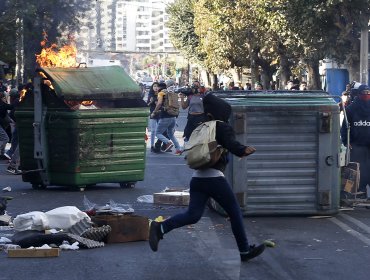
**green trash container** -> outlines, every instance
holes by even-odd
[[[144,179],[146,148],[146,130],[149,111],[145,102],[140,98],[141,91],[138,85],[118,66],[78,68],[44,68],[39,71],[43,78],[36,77],[33,91],[29,90],[25,95],[16,111],[17,125],[19,133],[20,161],[20,167],[23,172],[22,177],[23,181],[31,183],[33,188],[39,189],[54,185],[78,187],[83,190],[86,186],[102,183],[119,183],[121,187],[133,187],[136,182]],[[45,79],[51,82],[51,87],[45,83]]]
[[[236,157],[231,157],[225,175],[231,184],[245,215],[331,215],[339,212],[340,184],[340,115],[338,103],[328,93],[321,91],[287,91],[245,92],[232,91],[215,94],[224,99],[232,106],[230,121],[239,142],[256,147],[257,151],[252,155],[241,160]],[[212,200],[210,205],[221,213],[224,211]]]

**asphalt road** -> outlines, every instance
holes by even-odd
[[[263,255],[247,263],[240,262],[236,245],[227,219],[208,209],[198,224],[171,231],[159,244],[159,251],[155,253],[151,251],[146,241],[116,244],[108,244],[102,248],[73,251],[62,251],[58,258],[16,259],[8,258],[4,252],[0,252],[0,280],[23,279],[55,280],[64,279],[178,279],[282,279],[286,280],[323,279],[347,280],[352,279],[368,279],[370,256],[370,210],[360,207],[353,210],[344,210],[332,217],[311,217],[303,216],[281,217],[245,217],[246,230],[251,243],[272,239],[277,243],[276,248],[267,248]],[[14,197],[8,204],[8,213],[12,216],[33,211],[47,211],[60,206],[73,205],[84,211],[84,196],[94,203],[105,204],[111,199],[118,203],[130,203],[137,214],[153,218],[159,215],[170,216],[185,210],[182,206],[160,206],[148,203],[137,203],[138,197],[160,191],[167,187],[187,187],[192,171],[187,167],[183,158],[170,153],[152,154],[148,149],[145,181],[137,183],[135,189],[121,189],[118,184],[104,184],[88,188],[84,192],[74,191],[64,187],[52,186],[44,190],[33,190],[29,183],[22,182],[21,176],[9,175],[5,172],[6,162],[0,162],[0,192],[3,187],[10,186],[13,191],[0,194]],[[179,119],[179,137],[185,122],[185,116],[183,112]],[[10,233],[0,230],[0,237]]]

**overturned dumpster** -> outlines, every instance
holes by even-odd
[[[16,114],[19,136],[20,158],[23,181],[30,182],[35,189],[45,188],[50,185],[56,185],[76,187],[83,189],[87,186],[99,183],[119,183],[121,187],[133,187],[136,182],[144,179],[147,117],[149,113],[147,106],[140,96],[140,87],[118,66],[78,68],[43,68],[38,71],[39,76],[34,78],[34,82],[23,97]]]
[[[339,209],[340,181],[340,164],[339,107],[330,95],[321,91],[308,91],[240,92],[235,91],[216,94],[231,104],[232,108],[231,124],[235,130],[237,139],[242,143],[256,147],[257,151],[251,156],[241,160],[233,156],[226,170],[226,176],[238,198],[245,215],[289,215],[293,214],[314,215],[324,215],[337,213]],[[220,207],[212,202],[215,207]]]

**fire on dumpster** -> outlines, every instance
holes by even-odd
[[[40,54],[36,54],[36,61],[40,67],[52,68],[56,67],[65,68],[70,68],[77,67],[78,64],[76,59],[77,55],[77,49],[73,40],[73,38],[68,38],[68,44],[64,45],[60,47],[55,43],[50,43],[48,40],[47,34],[45,31],[43,34],[44,39],[42,40],[40,44],[42,47]],[[93,101],[88,100],[80,101],[67,101],[66,99],[65,104],[68,105],[72,110],[79,109],[95,109],[96,107]],[[51,90],[55,90],[50,80],[48,80],[46,76],[43,72],[39,72],[39,74],[44,80],[44,84],[48,86]]]

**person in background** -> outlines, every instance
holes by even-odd
[[[191,93],[187,96],[180,92],[180,103],[183,110],[188,109],[187,121],[186,125],[184,129],[184,141],[187,142],[191,134],[196,127],[205,120],[204,112],[203,107],[203,100],[205,93],[201,91],[199,85],[194,83],[191,89]],[[185,99],[186,96],[186,101]]]
[[[270,81],[270,86],[271,90],[277,90],[277,85],[276,81]]]
[[[350,86],[350,92],[349,97],[347,101],[347,106],[353,103],[356,98],[357,98],[359,94],[359,90],[358,90],[361,85],[361,83],[354,81],[353,81]]]
[[[230,83],[229,81],[228,90],[239,90],[239,87],[235,85],[234,81],[231,81]]]
[[[255,90],[263,90],[263,87],[261,83],[257,82],[255,85]]]
[[[342,111],[344,107],[347,107],[349,103],[350,96],[351,90],[351,84],[347,84],[345,90],[342,92],[341,97],[341,102],[339,104],[340,110]]]
[[[174,134],[175,132],[176,121],[176,117],[171,115],[164,110],[163,111],[162,105],[164,104],[167,92],[170,91],[174,91],[174,81],[169,79],[166,83],[166,90],[161,90],[158,94],[158,101],[156,106],[151,115],[153,118],[156,114],[160,113],[160,118],[158,123],[156,137],[165,144],[164,152],[170,150],[174,145],[176,149],[175,155],[181,155],[182,151],[178,142]],[[167,131],[168,137],[163,134]]]
[[[7,88],[3,83],[4,82],[0,80],[0,94],[4,94],[6,92]]]
[[[299,83],[297,84],[295,80],[289,80],[287,83],[287,90],[299,90]]]
[[[158,244],[164,235],[174,229],[198,222],[202,216],[207,202],[209,198],[215,199],[227,213],[230,219],[232,231],[234,235],[240,254],[241,261],[245,262],[263,253],[265,246],[263,243],[257,246],[249,244],[245,231],[240,207],[232,190],[224,175],[224,171],[228,161],[228,152],[225,152],[214,166],[204,169],[195,170],[190,183],[190,200],[188,208],[186,212],[178,214],[162,222],[152,221],[150,225],[149,238],[149,243],[150,247],[154,252],[158,250]],[[231,126],[227,124],[229,118],[231,113],[231,106],[225,101],[211,94],[207,94],[203,99],[204,112],[209,120],[220,120],[216,125],[216,139],[219,144],[233,154],[241,158],[251,155],[255,152],[255,148],[241,144],[235,138],[235,134]]]
[[[5,153],[5,149],[6,145],[9,141],[9,137],[6,131],[7,127],[14,121],[9,117],[8,110],[12,110],[14,107],[13,105],[6,103],[5,98],[5,94],[4,92],[0,92],[0,160],[7,160],[12,159]]]
[[[307,89],[307,82],[303,81],[302,81],[299,86],[299,90],[304,91],[308,90]]]
[[[244,88],[245,91],[253,89],[252,88],[252,87],[251,83],[247,82]]]
[[[358,162],[360,165],[360,178],[359,191],[364,193],[363,198],[369,197],[370,193],[366,195],[366,186],[370,184],[370,88],[366,85],[360,85],[357,90],[357,97],[346,109],[348,124],[350,128],[350,139],[347,138],[347,123],[344,118],[341,129],[341,137],[342,143],[350,149],[350,160],[353,162]],[[349,139],[349,148],[347,140],[348,141]]]
[[[158,82],[154,82],[151,86],[148,95],[147,103],[149,107],[150,111],[150,117],[149,122],[150,132],[151,152],[158,153],[160,152],[159,148],[155,146],[155,139],[157,127],[159,120],[160,115],[158,114],[152,116],[152,114],[156,106],[158,99],[158,95],[160,87],[160,86]]]

